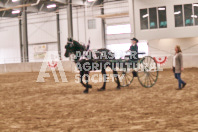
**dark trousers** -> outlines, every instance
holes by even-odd
[[[186,83],[181,79],[181,73],[175,73],[175,71],[173,67],[173,71],[175,75],[175,77],[178,81],[179,87],[181,90],[181,84],[185,85],[184,84]]]

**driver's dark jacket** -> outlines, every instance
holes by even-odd
[[[130,50],[132,53],[133,55],[135,51],[136,55],[135,56],[136,58],[132,57],[131,59],[134,59],[134,61],[137,57],[138,60],[138,47],[136,43],[133,47],[133,45],[130,46]]]

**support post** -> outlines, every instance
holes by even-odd
[[[76,8],[77,14],[77,28],[78,40],[79,42],[79,21],[78,17],[79,19],[78,11],[78,7]]]
[[[135,8],[134,4],[134,0],[128,0],[129,6],[129,14],[130,20],[131,30],[132,34],[131,32],[131,38],[136,37],[136,33],[135,28],[136,27],[135,24],[135,11],[134,13],[135,9],[133,8]]]
[[[84,26],[85,32],[84,30],[85,34],[84,32],[85,37],[84,35],[85,39],[85,42],[87,42],[87,25],[86,27],[87,23],[86,11],[87,13],[86,9],[87,11],[87,6],[85,6],[84,9]]]
[[[57,30],[57,45],[58,43],[57,47],[58,45],[58,51],[59,57],[61,60],[61,49],[60,36],[60,22],[59,13],[56,14]]]
[[[106,33],[105,20],[106,19],[102,18],[102,39],[103,43],[102,48],[106,48]],[[104,9],[102,5],[101,11],[101,15],[104,15]]]
[[[22,21],[20,17],[19,22],[19,33],[20,47],[20,55],[21,61],[22,63],[24,59],[23,54],[23,49],[22,36]]]
[[[68,29],[68,36],[69,38],[73,38],[73,24],[72,11],[72,0],[68,0],[67,13]]]
[[[26,11],[27,7],[23,7],[22,18],[22,39],[23,45],[24,51],[23,49],[24,53],[24,61],[22,62],[29,62],[28,46],[28,37],[27,22],[27,12]]]

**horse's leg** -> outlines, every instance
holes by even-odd
[[[120,89],[120,83],[118,75],[118,73],[114,68],[113,70],[113,74],[115,78],[116,76],[117,82],[117,89]]]
[[[106,72],[104,68],[102,68],[102,72],[101,70],[104,80],[104,82],[102,88],[99,89],[99,91],[103,91],[107,88],[104,87],[106,87],[106,83],[107,77]]]
[[[113,74],[114,76],[117,80],[117,89],[120,89],[120,82],[117,70],[116,69],[116,63],[112,63],[111,66],[110,66],[113,71]]]
[[[86,84],[84,84],[83,79],[83,77],[85,73],[85,71],[81,71],[80,74],[80,82],[85,88],[86,86]],[[93,88],[91,87],[93,86],[88,84],[88,87],[91,88]]]
[[[84,83],[83,82],[84,71],[80,71],[80,83],[85,87],[86,87]]]
[[[89,83],[88,85],[89,77],[89,72],[86,72],[85,75],[86,86],[86,90],[85,88],[84,93],[88,93],[89,91]]]

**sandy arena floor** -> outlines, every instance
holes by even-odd
[[[66,73],[69,83],[55,83],[52,74],[50,78],[46,78],[44,83],[37,83],[36,80],[38,76],[38,73],[16,73],[0,74],[0,132],[9,131],[18,131],[23,132],[28,131],[41,132],[39,131],[48,132],[46,131],[55,132],[106,132],[110,131],[129,132],[137,132],[148,131],[152,132],[156,131],[161,132],[165,131],[170,132],[198,132],[198,69],[192,68],[194,69],[186,69],[182,75],[183,79],[189,84],[181,91],[175,90],[177,87],[177,82],[174,78],[173,73],[169,70],[161,72],[157,83],[154,87],[147,89],[142,87],[136,78],[131,85],[120,90],[115,90],[116,84],[112,82],[107,83],[107,90],[103,92],[98,92],[97,89],[101,87],[102,83],[93,84],[92,82],[93,87],[89,94],[84,94],[82,93],[84,89],[81,85],[74,82],[74,78],[75,74],[70,73]]]

